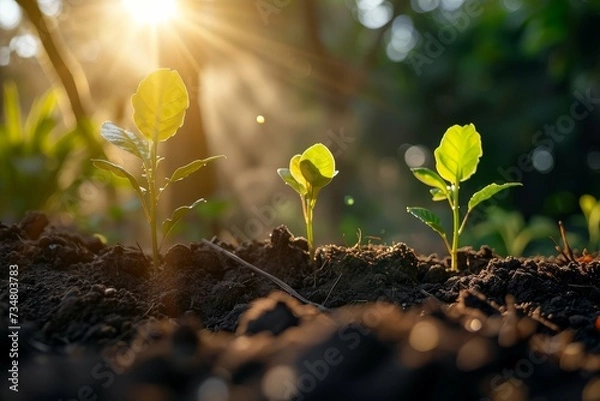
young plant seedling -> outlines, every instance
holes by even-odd
[[[140,200],[146,219],[150,225],[154,267],[159,268],[159,252],[163,241],[175,225],[188,212],[205,199],[198,199],[190,205],[182,206],[176,209],[171,216],[162,222],[162,237],[159,245],[157,229],[157,204],[162,194],[170,184],[182,180],[214,160],[226,157],[222,155],[196,160],[175,170],[170,177],[166,178],[162,186],[158,186],[157,168],[164,158],[158,155],[158,144],[171,138],[183,124],[189,103],[188,92],[182,79],[176,71],[160,68],[141,81],[136,92],[132,97],[133,112],[134,121],[141,135],[123,129],[110,122],[105,122],[101,128],[101,135],[109,142],[135,156],[141,160],[145,185],[141,185],[135,177],[122,166],[106,160],[91,159],[95,167],[109,171],[116,176],[127,179]]]
[[[579,202],[581,208],[586,221],[589,239],[588,248],[591,250],[597,249],[600,245],[600,200],[589,194],[585,194],[580,197]]]
[[[469,215],[476,206],[501,191],[510,187],[523,185],[518,182],[510,182],[502,184],[492,183],[472,195],[468,203],[468,209],[461,222],[459,198],[460,183],[467,180],[475,173],[482,153],[481,138],[474,125],[470,124],[464,126],[454,125],[447,130],[434,152],[437,173],[427,168],[416,168],[410,169],[418,180],[431,187],[430,192],[434,201],[440,201],[447,200],[451,208],[453,226],[451,242],[449,240],[441,224],[439,217],[429,210],[419,207],[407,207],[407,211],[431,228],[440,235],[451,257],[451,270],[458,271],[457,254],[460,236],[463,231]]]
[[[334,157],[328,148],[319,142],[305,150],[302,154],[298,154],[292,157],[290,161],[289,168],[281,168],[276,171],[286,184],[290,186],[300,195],[303,213],[306,225],[307,239],[310,254],[312,258],[314,248],[313,233],[313,213],[320,190],[332,181],[333,177],[339,172],[335,170],[335,161]]]

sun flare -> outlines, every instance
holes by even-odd
[[[174,18],[177,12],[177,0],[123,0],[124,5],[132,16],[135,21],[142,24],[146,24],[155,25],[164,23]]]

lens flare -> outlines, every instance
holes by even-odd
[[[173,18],[177,12],[177,4],[176,0],[123,0],[123,4],[132,16],[135,21],[142,24],[156,25],[165,23]]]

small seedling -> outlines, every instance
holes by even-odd
[[[171,138],[183,124],[186,110],[189,106],[188,92],[182,79],[176,71],[165,69],[159,69],[142,80],[132,99],[134,121],[141,135],[123,129],[110,122],[106,122],[102,125],[101,134],[107,141],[141,159],[145,186],[139,184],[137,179],[122,166],[106,160],[92,159],[93,164],[99,168],[109,171],[116,176],[127,179],[139,198],[146,218],[150,226],[152,242],[154,268],[159,266],[159,252],[163,241],[175,225],[189,211],[205,199],[198,199],[190,205],[182,206],[176,209],[171,216],[162,222],[162,237],[159,245],[157,230],[157,204],[162,194],[170,184],[182,180],[214,160],[226,157],[222,155],[196,160],[175,170],[165,181],[163,186],[158,186],[157,168],[164,158],[158,155],[158,144]]]
[[[600,200],[589,194],[585,194],[580,197],[579,204],[586,220],[589,240],[588,246],[590,250],[597,249],[600,245]]]
[[[418,207],[408,207],[407,211],[431,228],[440,235],[451,257],[451,270],[458,271],[457,254],[460,236],[463,231],[469,215],[475,207],[504,189],[523,184],[516,182],[510,182],[502,184],[491,183],[471,196],[466,213],[461,222],[460,215],[459,192],[461,182],[465,181],[475,173],[482,153],[481,138],[474,125],[470,124],[465,126],[454,125],[447,130],[434,152],[437,173],[427,168],[415,168],[411,169],[416,178],[432,188],[430,192],[434,201],[448,200],[452,213],[453,228],[451,244],[441,224],[440,218],[432,212],[424,208]]]
[[[312,257],[314,244],[313,237],[313,213],[320,190],[328,184],[339,173],[335,169],[335,161],[334,157],[328,148],[320,142],[305,150],[302,154],[298,154],[292,157],[290,161],[289,168],[281,168],[277,170],[279,175],[287,185],[291,186],[300,196],[301,200],[303,213],[306,225],[307,239],[310,254]]]

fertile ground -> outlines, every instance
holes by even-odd
[[[600,400],[600,260],[589,258],[585,263],[554,258],[498,258],[489,248],[461,250],[459,273],[448,272],[449,259],[420,255],[404,244],[347,247],[327,246],[319,248],[311,261],[305,240],[295,237],[284,227],[275,228],[268,240],[236,245],[212,242],[285,282],[310,304],[284,293],[277,284],[205,243],[177,244],[165,252],[161,269],[153,269],[150,258],[136,248],[103,245],[98,239],[54,229],[43,214],[33,213],[15,226],[0,225],[0,290],[2,369],[4,376],[18,359],[18,394],[9,388],[14,382],[2,378],[1,400],[241,400],[456,400],[499,401]],[[13,322],[9,321],[9,273],[18,269],[18,358],[8,354],[15,348]]]

